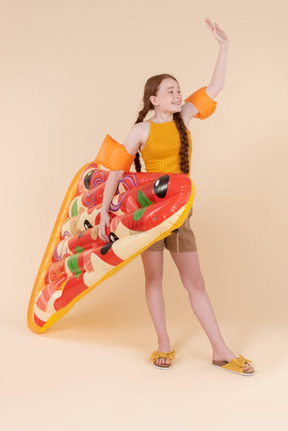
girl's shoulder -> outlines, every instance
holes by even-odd
[[[145,121],[135,124],[135,127],[136,125],[139,129],[140,130],[146,131],[148,130],[149,132],[150,128],[150,124],[149,120],[145,120]]]
[[[126,149],[130,154],[134,155],[139,150],[141,151],[145,144],[149,135],[150,128],[150,124],[149,121],[145,121],[133,125],[126,138],[124,142],[124,145]]]
[[[150,124],[149,120],[141,122],[140,122],[133,125],[132,128],[132,129],[136,131],[136,130],[140,133],[142,131],[144,132],[148,130],[149,132],[150,128]]]
[[[135,124],[133,127],[133,128],[137,134],[141,143],[140,148],[144,146],[148,138],[150,130],[150,123],[148,120]]]

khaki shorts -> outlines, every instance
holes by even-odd
[[[147,250],[156,251],[163,251],[164,247],[168,250],[172,252],[186,252],[197,251],[196,241],[195,236],[191,228],[190,223],[190,219],[193,212],[193,207],[190,211],[184,222],[178,230],[178,233],[172,233],[168,236],[161,240],[156,242],[150,246]]]

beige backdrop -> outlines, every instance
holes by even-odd
[[[286,430],[288,425],[283,398],[286,394],[287,368],[287,174],[287,0],[236,1],[148,0],[144,2],[108,0],[1,0],[1,106],[1,254],[1,344],[2,430],[39,430],[151,429],[240,430]],[[168,372],[156,370],[149,361],[150,353],[157,348],[157,341],[145,300],[143,271],[140,257],[85,297],[69,314],[43,335],[37,335],[26,329],[26,313],[31,290],[58,212],[70,181],[81,166],[94,159],[106,134],[121,142],[137,118],[146,79],[155,74],[166,72],[176,75],[185,97],[210,81],[218,53],[218,43],[204,22],[206,17],[218,23],[228,35],[230,42],[225,87],[216,99],[218,105],[215,114],[206,121],[193,120],[190,124],[193,143],[192,175],[196,190],[192,224],[196,235],[203,276],[223,335],[230,349],[254,361],[257,373],[254,377],[242,377],[211,367],[211,346],[192,310],[169,254],[165,254],[165,291],[167,324],[176,359]]]

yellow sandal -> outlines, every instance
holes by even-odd
[[[249,364],[253,361],[247,359],[240,354],[238,358],[234,358],[229,361],[231,362],[225,361],[218,361],[214,360],[212,361],[212,365],[241,375],[245,375],[250,376],[254,374],[255,374],[254,368]],[[250,367],[249,369],[245,370],[244,371],[244,366],[246,362]]]
[[[175,350],[174,350],[170,352],[162,352],[154,351],[152,354],[150,359],[155,367],[161,369],[167,369],[171,367],[172,362],[175,358]],[[170,360],[171,362],[170,364],[156,364],[156,361],[160,358],[165,358]]]

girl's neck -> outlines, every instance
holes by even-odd
[[[155,123],[162,123],[169,122],[173,120],[173,113],[166,113],[162,112],[164,113],[159,113],[154,115],[150,120]]]

